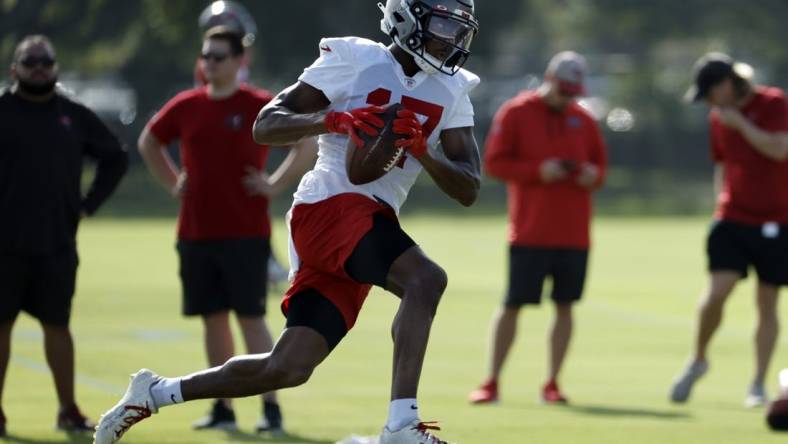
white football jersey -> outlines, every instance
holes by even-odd
[[[320,57],[309,67],[305,69],[299,80],[322,91],[331,103],[329,107],[332,111],[344,111],[374,105],[385,105],[398,102],[418,115],[426,134],[429,148],[436,149],[441,131],[445,129],[474,126],[473,109],[468,94],[480,81],[477,76],[466,70],[461,70],[453,76],[442,74],[429,75],[421,71],[413,77],[406,77],[399,63],[383,44],[356,37],[322,39],[320,43]],[[319,136],[319,154],[315,167],[303,177],[294,196],[294,205],[317,202],[342,193],[356,193],[384,201],[398,213],[422,168],[418,161],[405,155],[398,165],[378,180],[362,185],[351,185],[346,172],[346,148],[349,137],[345,135],[326,134]]]

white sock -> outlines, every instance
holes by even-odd
[[[386,426],[390,431],[397,431],[409,424],[414,420],[419,418],[417,402],[416,398],[408,398],[406,399],[398,399],[391,402],[389,410],[389,414]]]
[[[181,378],[162,378],[151,386],[151,394],[154,402],[158,408],[184,402],[183,396],[181,390]]]

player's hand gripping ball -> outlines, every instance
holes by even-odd
[[[395,103],[383,108],[377,107],[363,108],[367,110],[372,110],[371,114],[377,119],[367,119],[367,126],[355,133],[355,139],[351,134],[346,151],[346,170],[350,182],[355,185],[365,184],[377,180],[396,167],[403,155],[406,148],[398,145],[397,141],[406,136],[395,132],[394,123],[399,111],[403,110],[402,104]],[[368,130],[372,125],[376,126],[374,133]]]

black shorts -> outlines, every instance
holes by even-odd
[[[765,226],[743,224],[720,219],[712,224],[707,241],[708,271],[734,271],[739,273],[743,278],[747,277],[749,266],[754,267],[759,280],[764,283],[777,286],[788,285],[788,225],[779,226],[778,232]]]
[[[373,215],[373,226],[359,241],[344,264],[345,273],[354,281],[360,283],[386,287],[388,273],[394,261],[417,243],[404,232],[396,221],[379,212]],[[329,349],[333,350],[347,333],[347,324],[339,308],[316,289],[308,288],[291,296],[287,313],[287,327],[303,326],[308,327],[318,332],[326,339]]]
[[[511,307],[517,307],[527,304],[538,305],[541,301],[544,279],[552,276],[552,299],[557,303],[571,303],[580,299],[584,290],[588,258],[588,249],[546,248],[510,245],[509,284],[504,306]]]
[[[45,324],[63,326],[69,325],[72,301],[76,282],[76,276],[79,260],[76,248],[69,247],[48,256],[36,256],[30,257],[15,255],[0,254],[0,321],[6,322],[14,320],[21,311],[25,311]]]
[[[242,316],[260,316],[265,314],[267,290],[267,264],[270,253],[270,244],[268,239],[260,238],[249,239],[178,241],[177,246],[180,262],[180,275],[182,283],[183,314],[187,316],[196,315],[207,315],[218,312],[231,310]]]

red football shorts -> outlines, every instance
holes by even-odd
[[[373,226],[373,214],[382,213],[396,220],[395,212],[386,205],[357,193],[343,193],[316,203],[296,205],[292,211],[290,225],[291,237],[300,260],[300,266],[281,304],[282,311],[286,316],[290,298],[297,293],[310,288],[316,290],[335,305],[343,315],[348,331],[353,327],[364,302],[371,288],[370,284],[361,284],[354,281],[345,273],[344,265],[360,240]]]

